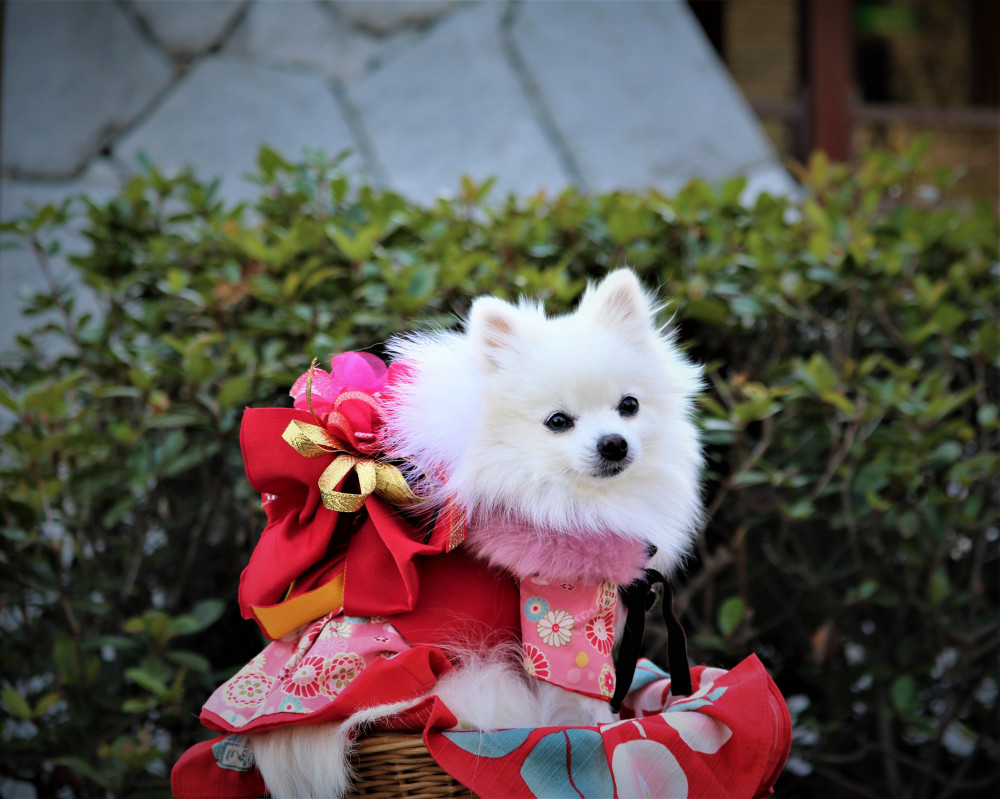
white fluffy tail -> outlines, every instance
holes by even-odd
[[[324,796],[341,797],[350,789],[353,779],[350,757],[352,747],[351,730],[346,724],[319,724],[306,726],[296,725],[253,735],[252,742],[255,760],[273,799],[304,799]]]
[[[382,718],[392,716],[407,710],[423,698],[361,710],[341,722],[324,724],[290,726],[252,735],[251,740],[255,759],[272,799],[337,799],[344,796],[351,788],[354,776],[351,760],[355,732],[358,728]]]

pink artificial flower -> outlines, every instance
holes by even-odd
[[[387,384],[389,371],[381,359],[369,353],[347,352],[332,357],[330,373],[320,369],[312,370],[311,390],[307,393],[309,371],[297,379],[290,392],[296,409],[308,411],[310,407],[318,422],[334,436],[359,452],[368,453],[376,449],[376,436],[381,423],[379,412],[379,396]]]

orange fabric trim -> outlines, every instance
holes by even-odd
[[[250,605],[253,614],[268,638],[274,640],[284,636],[305,624],[343,607],[345,573],[341,572],[329,582],[313,590],[271,606],[262,606]]]

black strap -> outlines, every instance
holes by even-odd
[[[664,587],[662,612],[668,635],[668,670],[671,676],[671,693],[675,696],[689,695],[692,691],[690,673],[687,657],[686,637],[682,626],[673,609],[673,594],[671,585],[660,573],[647,568],[643,577],[620,589],[627,615],[616,667],[616,688],[610,704],[612,712],[617,713],[632,684],[644,634],[645,616],[655,600],[652,586],[660,582]]]
[[[664,589],[662,609],[663,618],[668,632],[668,667],[671,677],[671,693],[675,696],[689,696],[692,692],[692,685],[687,653],[686,636],[684,629],[673,608],[673,589],[669,581],[658,575]]]

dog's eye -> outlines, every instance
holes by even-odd
[[[545,426],[555,432],[561,432],[569,429],[573,427],[573,419],[563,412],[554,412],[545,420]]]
[[[618,408],[619,415],[628,417],[633,416],[638,413],[639,407],[639,402],[635,397],[629,396],[625,396],[620,402]]]

